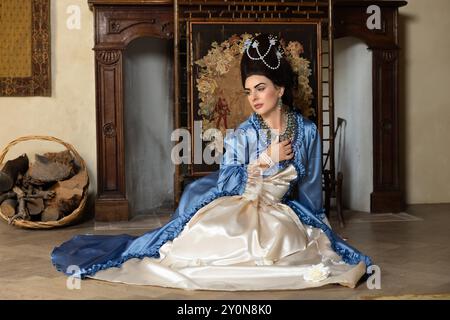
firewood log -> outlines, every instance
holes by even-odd
[[[26,206],[25,200],[22,196],[22,198],[18,198],[18,208],[17,212],[14,216],[9,219],[9,224],[12,224],[14,220],[19,219],[19,218],[25,220],[30,220],[30,216],[28,210]]]
[[[53,161],[43,156],[36,154],[35,157],[35,162],[33,163],[28,171],[28,174],[35,182],[43,184],[56,181],[60,181],[68,178],[71,172],[71,168],[69,165]]]
[[[30,198],[26,197],[25,199],[27,208],[30,215],[37,215],[44,211],[44,202],[42,198]]]
[[[18,199],[21,198],[23,198],[25,196],[25,192],[19,187],[18,186],[14,186],[13,189],[13,191],[16,195]]]
[[[47,222],[51,221],[55,221],[59,220],[61,216],[60,212],[58,208],[54,206],[47,206],[42,213],[41,218],[42,221]]]
[[[69,179],[62,181],[58,182],[59,185],[64,188],[71,189],[79,189],[83,190],[86,186],[88,182],[88,176],[86,170],[83,170],[78,173],[74,176]]]
[[[70,176],[72,176],[76,173],[78,168],[76,164],[75,163],[75,159],[72,154],[69,150],[65,150],[65,151],[53,153],[45,153],[43,156],[55,162],[61,163],[67,165],[71,168],[71,172]]]
[[[7,199],[2,202],[0,206],[0,209],[3,214],[4,215],[8,218],[10,218],[14,216],[16,212],[17,201],[16,200],[11,198],[12,199]]]
[[[56,193],[54,192],[56,191],[48,190],[38,190],[36,191],[32,191],[28,193],[27,194],[27,198],[33,198],[35,199],[40,198],[46,200],[48,200],[54,197]]]
[[[69,214],[73,212],[79,205],[83,196],[83,191],[88,182],[86,170],[83,170],[68,180],[60,181],[54,184],[50,189],[50,191],[54,191],[56,195],[53,199],[45,201],[46,207],[51,207],[55,210],[58,209],[61,217]]]
[[[71,213],[75,209],[76,209],[81,201],[83,190],[76,188],[72,189],[66,188],[58,183],[55,188],[56,195],[54,199],[50,200],[47,204],[49,206],[56,207],[63,216]]]
[[[0,192],[8,191],[8,190],[12,189],[14,185],[19,174],[23,174],[27,171],[29,166],[29,162],[28,158],[26,154],[22,155],[15,159],[7,161],[3,167],[0,172]]]
[[[17,211],[15,215],[9,219],[9,224],[12,224],[13,221],[19,218],[25,220],[30,220],[30,216],[26,205],[25,198],[25,192],[18,187],[16,185],[13,189],[17,196],[18,206]]]
[[[19,181],[19,177],[16,183],[16,184],[21,186],[26,189],[31,188],[33,188],[33,178],[32,180],[28,173],[27,171],[21,178]]]
[[[5,194],[0,194],[0,204],[4,201],[8,199],[16,197],[16,193],[12,191],[11,192],[3,193]]]

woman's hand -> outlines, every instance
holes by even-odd
[[[293,158],[294,154],[292,148],[291,141],[289,140],[285,140],[280,142],[279,141],[273,142],[270,146],[267,151],[267,153],[274,163],[277,163],[285,160],[289,160]]]
[[[294,154],[292,150],[291,140],[285,140],[281,142],[274,142],[268,147],[266,151],[263,152],[258,160],[258,164],[263,167],[270,167],[281,161],[285,160],[289,160],[293,158]]]

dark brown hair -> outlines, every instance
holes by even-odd
[[[257,40],[259,52],[263,54],[266,53],[270,45],[270,39],[268,34],[260,34],[252,39],[249,49],[244,51],[240,64],[242,85],[245,87],[245,82],[248,77],[254,75],[261,75],[267,77],[277,86],[285,88],[282,98],[282,103],[293,109],[293,89],[297,87],[297,78],[289,62],[288,62],[283,54],[280,61],[280,66],[276,69],[269,68],[265,63],[272,67],[276,67],[278,63],[277,50],[282,52],[281,46],[279,40],[276,38],[276,44],[270,48],[270,50],[264,58],[264,60],[253,60],[249,58],[248,54],[252,57],[260,57],[256,50],[252,45]]]

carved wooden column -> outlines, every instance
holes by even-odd
[[[401,212],[404,208],[404,199],[399,180],[400,165],[399,152],[398,81],[398,48],[373,48],[373,81],[373,151],[374,163],[373,191],[371,195],[371,212]]]
[[[169,39],[173,38],[173,14],[172,1],[150,0],[89,0],[88,2],[94,12],[95,28],[96,100],[97,144],[97,197],[95,205],[95,219],[99,221],[112,221],[127,220],[129,216],[128,201],[126,195],[124,129],[124,94],[123,83],[124,79],[123,62],[123,52],[131,41],[144,36]]]
[[[399,106],[398,92],[399,88],[398,39],[398,8],[407,4],[407,1],[353,1],[348,0],[344,1],[336,1],[334,12],[335,16],[335,38],[350,36],[357,37],[365,42],[373,53],[373,143],[373,191],[371,195],[371,212],[400,212],[405,208],[403,186],[400,185],[399,132],[399,118],[398,114]],[[371,13],[367,13],[368,5],[378,5],[381,10],[381,29],[368,30],[366,22]]]
[[[122,49],[95,46],[96,66],[97,100],[96,118],[97,116],[97,174],[98,178],[97,197],[95,207],[96,220],[103,221],[120,220],[124,220],[128,219],[128,202],[126,198],[125,173],[124,145],[123,114],[123,70]]]

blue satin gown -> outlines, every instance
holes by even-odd
[[[247,180],[247,167],[250,162],[258,157],[267,147],[265,140],[260,138],[261,129],[254,113],[232,133],[225,138],[225,152],[221,162],[219,170],[197,180],[188,185],[183,193],[178,207],[170,220],[166,225],[137,237],[125,234],[108,236],[102,235],[79,235],[55,248],[51,255],[52,262],[57,270],[73,276],[73,266],[77,266],[80,271],[78,275],[82,278],[93,275],[97,272],[111,267],[119,267],[126,261],[132,258],[159,257],[159,250],[167,241],[171,241],[179,235],[186,224],[198,210],[216,199],[224,196],[243,195]],[[292,144],[294,152],[294,159],[287,161],[283,161],[265,171],[264,175],[271,175],[291,164],[295,167],[297,178],[290,183],[289,191],[283,197],[282,202],[290,207],[299,218],[302,223],[322,230],[330,240],[332,249],[347,263],[355,265],[362,261],[367,266],[371,265],[371,259],[351,246],[333,232],[325,220],[324,210],[322,204],[322,160],[321,142],[316,125],[296,112],[296,132]],[[297,184],[298,193],[293,196],[291,191]]]

